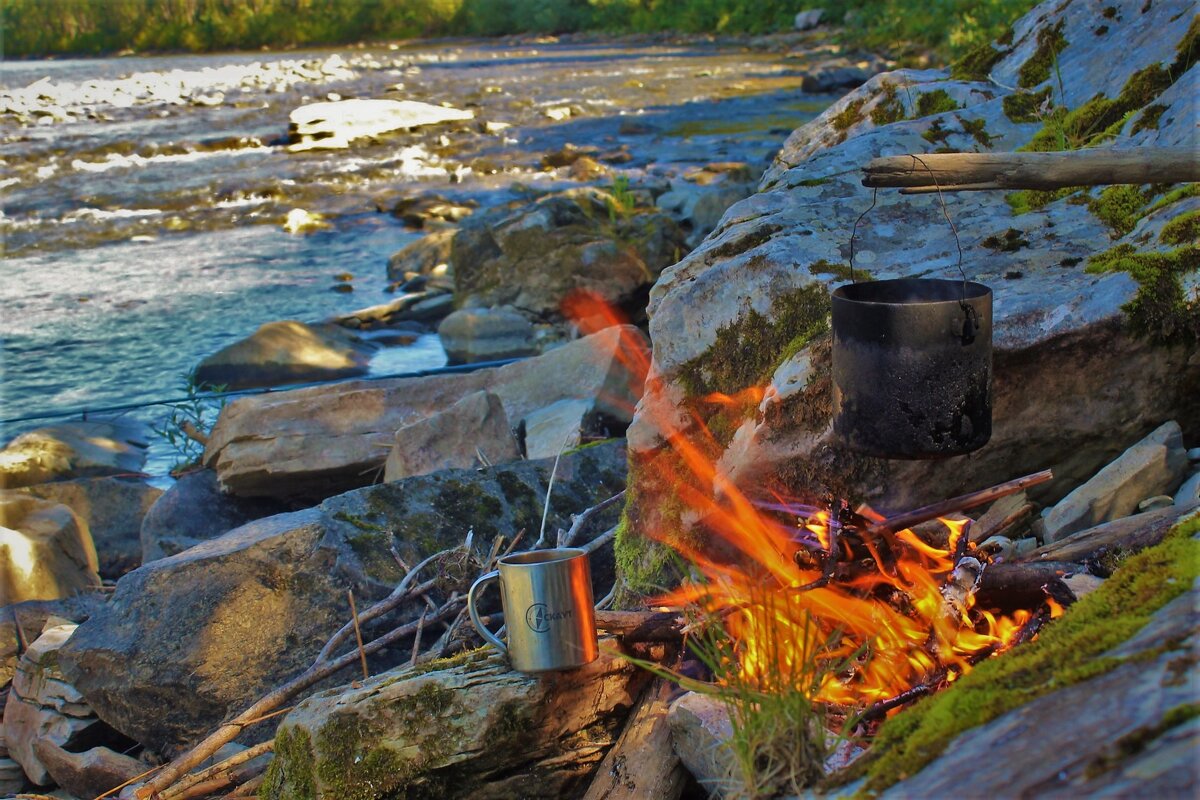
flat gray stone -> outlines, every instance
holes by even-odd
[[[461,309],[448,315],[438,327],[438,335],[451,363],[477,363],[533,355],[538,351],[534,341],[534,327],[527,318],[512,308],[489,308],[485,309]]]
[[[417,421],[398,430],[386,461],[383,480],[389,482],[448,469],[470,469],[487,464],[500,464],[520,458],[520,453],[502,402],[498,396],[487,391],[479,391],[463,397],[444,411]]]

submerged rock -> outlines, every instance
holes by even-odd
[[[84,623],[58,655],[63,671],[102,718],[118,730],[158,752],[173,752],[309,665],[327,639],[348,619],[347,590],[352,589],[361,607],[388,594],[405,573],[399,561],[412,565],[434,552],[460,544],[472,529],[476,549],[485,554],[497,536],[511,537],[521,530],[536,538],[551,462],[523,462],[482,470],[453,470],[360,489],[329,499],[317,507],[257,520],[174,556],[151,562],[121,578],[110,602]],[[560,462],[547,529],[568,528],[571,513],[578,513],[625,488],[625,453],[621,442],[573,453]],[[611,583],[611,566],[598,561],[593,568],[598,593]],[[410,656],[404,651],[376,665],[386,667]]]
[[[290,151],[318,149],[340,149],[348,147],[353,140],[376,136],[393,131],[453,121],[469,120],[474,117],[473,112],[419,102],[376,99],[352,99],[332,102],[322,102],[305,105],[291,112],[289,130]]]
[[[145,461],[147,445],[139,428],[131,423],[112,421],[86,421],[62,423],[37,429],[13,438],[0,452],[0,488],[13,488],[66,479],[140,472]]]
[[[302,322],[288,320],[266,323],[248,337],[228,346],[205,358],[196,368],[194,376],[197,383],[234,389],[271,386],[358,376],[366,374],[375,346],[334,325],[309,325]]]
[[[628,422],[642,389],[646,345],[643,335],[630,325],[610,328],[534,357],[510,365],[468,373],[344,383],[238,398],[222,409],[205,451],[204,463],[216,471],[224,490],[239,496],[322,497],[369,483],[382,469],[397,429],[439,412],[466,394],[486,389],[500,397],[511,425],[517,426],[531,412],[565,398],[596,398],[598,411],[611,421],[614,434]]]

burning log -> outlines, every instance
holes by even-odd
[[[895,532],[921,523],[980,506],[1051,480],[1053,476],[1052,470],[1048,469],[984,489],[922,507],[909,512],[885,519],[872,526],[872,530]]]
[[[1038,608],[1048,596],[1064,607],[1076,602],[1076,596],[1063,581],[1062,577],[1088,571],[1082,564],[1055,561],[1038,563],[1002,563],[990,565],[983,571],[975,597],[975,602],[980,607],[1006,613],[1022,609]]]

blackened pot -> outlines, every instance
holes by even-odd
[[[973,282],[927,279],[900,279],[844,285],[832,293],[834,433],[852,450],[879,458],[928,459],[965,454],[982,447],[991,436],[992,292],[987,286]]]

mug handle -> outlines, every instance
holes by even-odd
[[[476,606],[477,593],[482,589],[484,584],[499,577],[499,571],[495,570],[480,577],[473,583],[468,592],[467,604],[470,617],[475,628],[484,639],[501,651],[504,655],[508,657],[508,650],[504,643],[487,629],[480,618]]]

